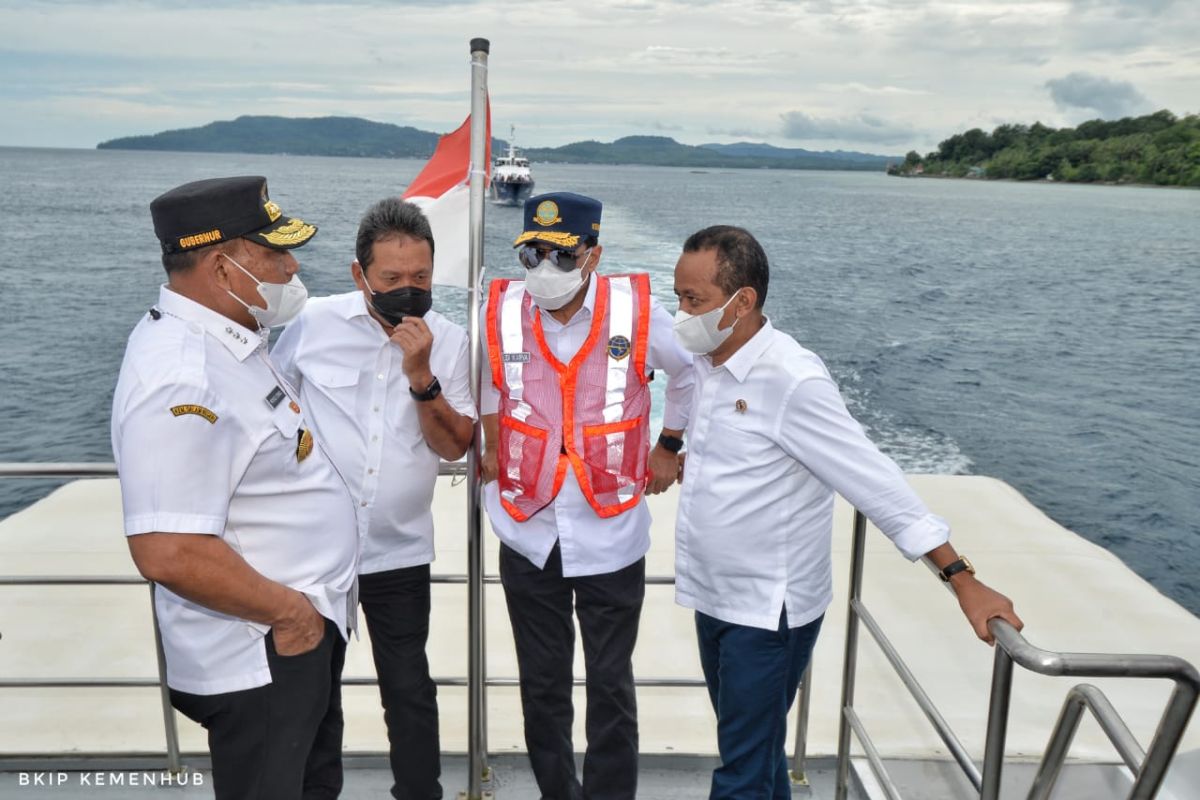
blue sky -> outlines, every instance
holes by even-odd
[[[1177,113],[1200,111],[1200,1],[1186,0],[593,0],[589,2],[434,2],[273,2],[77,2],[0,0],[0,145],[90,147],[107,138],[191,126],[251,113],[297,116],[351,115],[443,132],[457,125],[468,110],[468,40],[475,35],[492,39],[490,81],[497,134],[516,124],[519,143],[542,146],[652,132],[690,143],[754,140],[784,146],[881,152],[925,151],[962,128],[1039,120],[1054,126],[1169,108]]]

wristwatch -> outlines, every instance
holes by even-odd
[[[939,575],[942,581],[949,582],[952,577],[957,574],[964,571],[973,576],[976,572],[974,566],[966,556],[961,556],[940,570]]]
[[[677,454],[682,450],[684,443],[683,439],[665,434],[660,434],[658,440],[658,444],[671,453]]]
[[[424,391],[418,392],[410,386],[409,391],[414,400],[421,402],[431,401],[438,397],[441,393],[441,387],[438,380],[435,376],[433,380]]]

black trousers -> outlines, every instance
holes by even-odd
[[[343,722],[340,683],[346,645],[335,624],[327,620],[323,639],[314,650],[295,656],[278,656],[271,632],[265,638],[272,683],[248,690],[212,695],[199,695],[170,690],[172,706],[208,730],[215,800],[321,800],[337,798],[343,786],[342,756]]]
[[[426,653],[430,613],[430,565],[426,565],[361,575],[359,581],[359,596],[370,636],[389,742],[389,751],[394,783],[391,792],[395,800],[439,800],[444,795],[440,782],[440,751],[436,686],[431,678]]]
[[[631,661],[645,592],[645,559],[616,572],[583,577],[563,578],[560,548],[557,543],[542,571],[507,545],[500,549],[500,571],[517,651],[526,746],[543,800],[633,800],[637,785],[638,737],[635,688]],[[572,738],[573,709],[572,690],[575,625],[572,616],[573,605],[579,622],[586,667],[586,747],[582,783],[577,779]]]

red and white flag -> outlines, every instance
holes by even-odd
[[[435,284],[468,288],[469,214],[470,137],[471,118],[469,114],[463,124],[453,132],[442,136],[430,160],[403,193],[402,198],[421,207],[431,225],[435,243],[435,258],[433,280]],[[489,103],[485,147],[485,188],[490,177],[491,159],[491,124]]]

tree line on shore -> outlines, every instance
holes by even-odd
[[[1055,129],[1042,124],[1003,124],[989,133],[977,128],[953,135],[924,157],[915,151],[909,152],[903,162],[889,166],[889,174],[1028,180],[1047,179],[1070,182],[1134,183],[1200,187],[1200,115],[1192,114],[1179,117],[1166,109],[1151,114],[1112,121],[1092,120],[1073,128]]]

